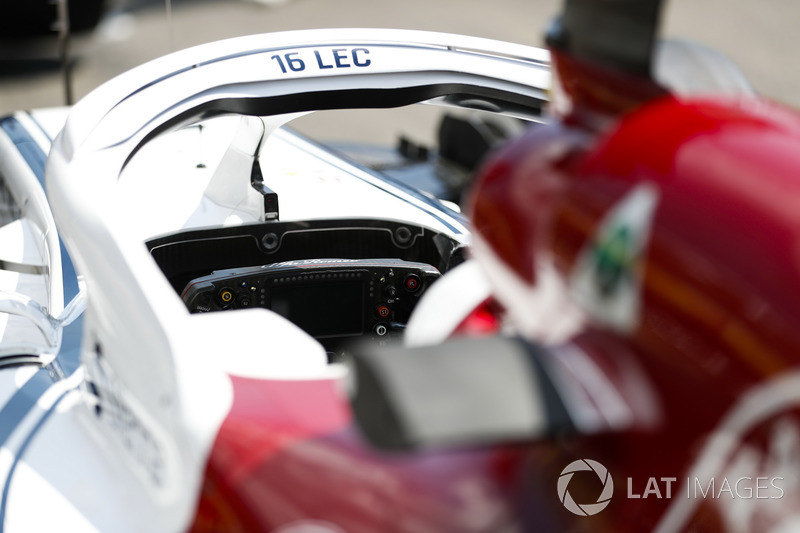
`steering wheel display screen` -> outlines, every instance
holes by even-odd
[[[321,338],[335,336],[362,335],[364,328],[364,284],[359,281],[287,286],[277,286],[271,289],[271,309],[286,318],[313,336]]]
[[[340,353],[357,337],[377,340],[401,335],[417,302],[428,287],[441,276],[439,270],[429,264],[390,258],[362,259],[321,258],[295,260],[264,265],[220,270],[191,281],[183,291],[182,298],[192,313],[231,310],[258,307],[269,309],[287,319],[321,342],[329,353]]]

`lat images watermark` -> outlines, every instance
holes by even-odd
[[[688,500],[721,500],[782,499],[785,494],[783,483],[785,478],[778,476],[742,476],[734,478],[725,476],[717,478],[685,477],[685,489],[676,477],[649,477],[644,480],[627,477],[626,499],[665,499],[684,498]],[[614,490],[614,483],[612,477],[605,466],[598,462],[590,459],[579,459],[566,466],[559,475],[557,489],[559,499],[566,509],[579,516],[592,516],[604,510],[610,504]],[[569,485],[575,474],[580,472],[597,477],[602,484],[602,489],[595,502],[578,503],[569,491]]]
[[[559,477],[557,486],[559,498],[565,508],[575,514],[583,516],[589,516],[597,514],[607,507],[610,502],[614,488],[613,480],[605,467],[598,462],[590,459],[580,459],[569,464],[561,473]],[[577,504],[568,490],[569,484],[575,473],[581,471],[593,471],[604,485],[601,493],[596,502],[585,504]]]
[[[750,476],[713,478],[686,477],[686,499],[720,499],[724,498],[733,499],[782,499],[786,493],[781,485],[784,477]],[[673,498],[673,484],[677,482],[677,477],[648,478],[644,490],[640,492],[634,488],[635,483],[633,478],[627,477],[627,498],[632,499],[646,498],[667,499]]]

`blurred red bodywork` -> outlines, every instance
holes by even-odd
[[[476,233],[521,282],[533,288],[540,282],[539,258],[550,258],[565,288],[578,257],[606,214],[637,184],[650,183],[659,192],[642,271],[640,312],[635,330],[618,334],[591,320],[559,347],[578,350],[628,398],[613,369],[626,357],[636,361],[659,415],[649,423],[589,435],[578,433],[513,447],[388,456],[369,449],[354,428],[346,398],[335,381],[264,381],[233,378],[235,402],[212,451],[194,531],[266,531],[310,519],[330,524],[330,531],[496,531],[505,530],[578,531],[683,530],[767,530],[800,509],[800,491],[788,481],[778,504],[732,507],[727,496],[691,498],[691,483],[700,473],[720,480],[735,475],[800,480],[800,394],[783,394],[800,366],[800,115],[759,99],[746,98],[682,100],[646,83],[634,86],[555,54],[556,65],[573,109],[559,121],[534,128],[491,158],[475,186],[470,211]],[[616,483],[611,504],[596,516],[574,516],[562,506],[555,486],[563,467],[581,457],[605,464]],[[462,324],[461,331],[472,333],[496,332],[500,321],[484,306]],[[574,498],[597,496],[599,488],[577,478],[569,488]],[[660,490],[642,497],[652,478]],[[662,480],[674,478],[669,498]]]
[[[734,443],[718,460],[722,466],[711,472],[719,485],[746,455],[757,465],[739,476],[797,479],[800,429],[799,399],[782,386],[793,380],[800,362],[800,115],[763,100],[751,98],[682,99],[665,96],[634,106],[635,97],[618,107],[586,96],[586,84],[577,83],[579,94],[571,93],[573,112],[552,125],[534,129],[497,155],[485,170],[474,191],[471,215],[475,230],[495,253],[530,288],[539,284],[537,266],[543,257],[551,258],[566,287],[580,253],[596,231],[604,215],[638,184],[653,184],[659,195],[642,272],[642,306],[637,327],[629,334],[615,334],[592,320],[567,343],[577,346],[592,359],[611,342],[634,354],[659,402],[660,422],[651,428],[639,428],[593,437],[577,437],[559,448],[564,457],[540,464],[530,473],[553,483],[562,467],[577,458],[592,458],[606,466],[619,485],[608,509],[594,517],[579,517],[571,527],[595,531],[652,530],[672,507],[665,530],[679,529],[756,531],[769,529],[800,509],[795,481],[786,482],[778,505],[731,503],[727,492],[720,498],[694,498],[693,485],[700,464],[713,454],[712,442],[724,434]],[[661,482],[661,497],[640,498],[649,479],[676,478],[675,493],[667,499]],[[598,129],[597,115],[625,111]],[[561,511],[554,497],[552,515]]]

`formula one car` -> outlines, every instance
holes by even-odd
[[[2,250],[2,366],[3,489],[0,524],[9,530],[195,531],[368,531],[413,530],[425,523],[440,529],[482,530],[512,519],[505,506],[477,516],[467,500],[493,505],[501,498],[494,483],[482,486],[489,455],[455,454],[441,461],[387,456],[373,450],[354,427],[345,383],[348,348],[355,339],[376,347],[402,337],[414,308],[436,281],[465,260],[470,240],[466,221],[454,204],[400,181],[403,176],[425,174],[406,163],[377,172],[282,126],[293,118],[321,109],[394,107],[419,102],[539,121],[549,80],[546,51],[461,36],[386,30],[325,30],[254,36],[201,46],[151,62],[101,86],[71,109],[18,113],[0,120],[4,210]],[[481,135],[464,120],[451,117],[442,126]],[[453,193],[429,164],[428,183],[439,182],[440,197]],[[450,164],[466,146],[452,145]]]
[[[549,54],[534,48],[451,35],[387,30],[316,30],[240,38],[178,52],[134,70],[96,89],[72,109],[18,113],[0,120],[0,170],[3,180],[1,393],[2,444],[0,528],[14,530],[363,532],[700,530],[789,531],[796,525],[798,445],[796,216],[793,207],[800,118],[754,97],[738,73],[704,52],[680,56],[704,59],[671,80],[669,91],[650,76],[658,2],[571,0],[549,38],[556,76],[551,88]],[[533,125],[528,133],[488,161],[465,204],[471,223],[455,207],[466,170],[474,167],[499,130],[485,119],[445,117],[441,149],[428,154],[407,142],[398,166],[372,151],[332,149],[288,129],[288,121],[315,110],[395,107],[419,102],[512,118]],[[702,71],[735,99],[686,100],[679,91],[697,84]],[[553,115],[541,112],[551,93]]]

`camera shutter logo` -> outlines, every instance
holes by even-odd
[[[613,495],[613,480],[605,467],[596,461],[589,459],[580,459],[569,464],[561,473],[559,477],[557,486],[559,498],[566,509],[577,515],[584,516],[589,516],[597,514],[607,507]],[[568,491],[568,486],[574,474],[580,471],[593,471],[598,477],[603,484],[602,492],[595,503],[581,504],[576,503]]]

